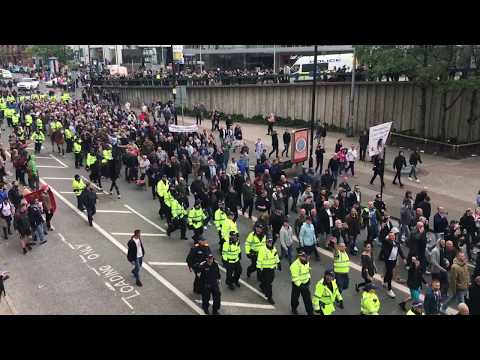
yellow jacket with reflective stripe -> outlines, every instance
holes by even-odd
[[[112,151],[113,150],[108,149],[104,149],[102,152],[103,160],[102,158],[102,163],[104,164],[111,160],[113,160]]]
[[[36,126],[38,130],[43,129],[43,123],[42,119],[38,118],[37,120],[36,118]]]
[[[256,265],[257,268],[262,269],[272,269],[277,268],[277,265],[280,261],[276,248],[268,249],[266,245],[263,245],[259,250]]]
[[[194,209],[189,210],[188,215],[188,224],[194,228],[195,229],[197,229],[203,226],[203,221],[207,218],[202,208],[198,209],[192,208]]]
[[[365,291],[362,293],[361,306],[361,314],[366,315],[379,315],[380,305],[380,301],[376,293],[374,292]]]
[[[172,218],[182,218],[186,215],[186,211],[184,207],[177,199],[173,198],[171,201],[171,212]]]
[[[214,217],[214,223],[217,230],[217,231],[221,231],[222,229],[222,227],[227,218],[227,216],[223,209],[218,208],[215,212]]]
[[[66,128],[65,131],[65,139],[68,140],[72,138],[73,136],[73,135],[72,131],[68,128]]]
[[[86,186],[82,179],[79,180],[81,181],[76,181],[75,178],[72,182],[72,189],[76,196],[80,196],[80,195],[85,188]]]
[[[299,286],[303,284],[305,284],[309,281],[311,276],[310,273],[311,268],[309,263],[307,261],[307,264],[303,264],[300,260],[301,259],[296,259],[290,266],[290,271],[292,279],[292,282],[296,285],[294,286]]]
[[[333,268],[335,273],[343,274],[349,272],[350,264],[348,254],[345,252],[336,251],[334,257],[333,264]]]
[[[164,197],[164,201],[165,205],[169,207],[170,209],[171,205],[171,204],[174,198],[170,192],[171,191],[167,191]]]
[[[75,141],[73,145],[73,150],[75,154],[79,154],[81,152],[82,148],[82,147],[81,143],[80,143],[76,141]]]
[[[13,113],[11,119],[12,117],[12,123],[14,126],[18,124],[20,119],[19,115],[15,113]]]
[[[329,287],[324,284],[324,279],[317,282],[314,295],[312,302],[315,310],[320,310],[321,307],[324,315],[331,315],[335,310],[335,301],[342,301],[343,299],[340,293],[335,278],[332,282],[332,286],[333,292]]]
[[[30,114],[26,114],[28,115],[25,115],[25,120],[26,126],[30,127],[32,125],[33,121],[33,119],[31,115]]]
[[[228,218],[226,218],[221,227],[221,236],[224,240],[228,242],[230,238],[230,232],[234,232],[238,234],[238,230],[237,225],[232,219]]]
[[[226,241],[223,245],[222,250],[222,256],[223,260],[229,263],[235,263],[239,261],[240,260],[241,248],[239,244],[238,243],[234,244],[227,242]]]
[[[169,190],[169,184],[168,179],[164,184],[164,181],[163,180],[159,180],[157,184],[156,190],[159,197],[163,198],[165,195]]]
[[[247,236],[245,244],[245,251],[247,255],[251,252],[257,253],[260,249],[260,247],[266,243],[266,237],[264,234],[261,239],[256,235],[254,231],[253,231]]]
[[[31,136],[31,140],[36,142],[39,143],[43,143],[45,139],[45,135],[40,131],[35,131]]]

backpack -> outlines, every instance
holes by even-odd
[[[9,209],[5,207],[3,201],[0,209],[2,217],[6,217],[4,218],[11,216],[11,208]]]

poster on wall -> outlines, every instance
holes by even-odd
[[[369,137],[368,152],[370,157],[377,155],[379,152],[377,145],[379,139],[383,139],[382,140],[383,145],[385,145],[387,141],[391,128],[392,122],[385,123],[371,127],[370,126],[369,133]]]
[[[302,129],[294,131],[293,136],[292,163],[297,163],[306,161],[308,158],[308,129]]]

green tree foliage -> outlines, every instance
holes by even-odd
[[[27,48],[28,54],[35,57],[40,57],[46,61],[49,57],[56,57],[60,63],[65,64],[69,60],[73,59],[73,50],[65,45],[32,45]]]

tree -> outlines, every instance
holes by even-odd
[[[49,57],[56,57],[60,63],[65,64],[69,60],[73,60],[73,56],[74,54],[72,49],[64,45],[31,45],[26,50],[28,54],[32,56],[41,58],[45,61],[47,61]]]

